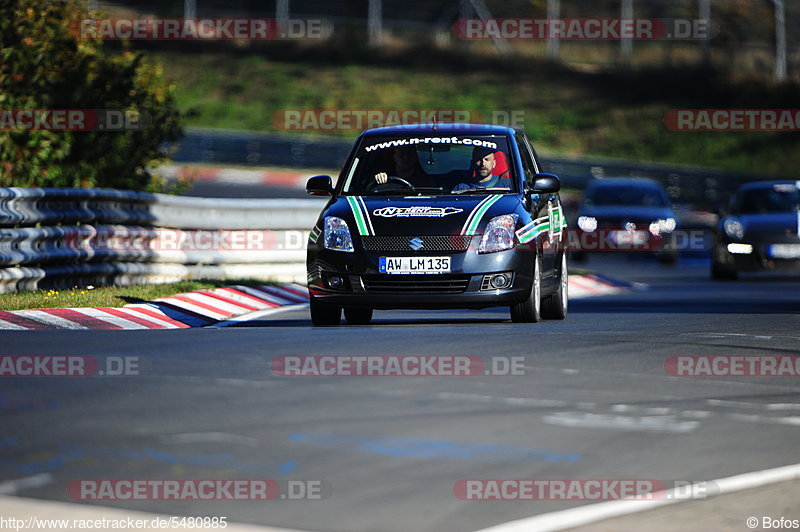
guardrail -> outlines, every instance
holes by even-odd
[[[325,200],[313,199],[245,199],[197,198],[106,189],[0,188],[0,227],[89,223],[139,225],[186,229],[292,229],[312,226]]]
[[[220,129],[187,128],[186,135],[178,145],[172,160],[181,163],[204,163],[267,166],[281,166],[297,168],[341,168],[353,144],[353,139],[312,135],[284,134]],[[715,206],[725,201],[741,183],[758,179],[777,179],[777,176],[742,174],[700,166],[654,163],[602,157],[574,157],[539,153],[545,171],[558,175],[565,187],[582,189],[590,179],[598,177],[649,177],[663,183],[674,202],[706,207]]]
[[[325,201],[318,199],[229,199],[193,198],[104,189],[38,189],[0,188],[0,293],[41,288],[69,287],[78,284],[131,284],[145,282],[167,282],[189,277],[277,278],[283,280],[304,280],[305,241]]]

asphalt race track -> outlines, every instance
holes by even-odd
[[[766,276],[746,277],[738,283],[711,283],[703,260],[685,260],[671,269],[648,259],[592,258],[587,267],[610,276],[647,285],[647,289],[572,302],[567,321],[512,325],[505,310],[429,312],[378,312],[373,325],[312,329],[307,311],[280,313],[236,328],[159,331],[78,331],[0,332],[0,353],[8,355],[78,355],[139,357],[141,375],[124,377],[4,378],[2,383],[0,482],[49,473],[47,485],[21,490],[19,496],[69,501],[65,487],[74,479],[254,478],[320,480],[325,495],[319,500],[181,502],[149,501],[103,503],[112,506],[172,515],[226,516],[232,521],[310,530],[351,531],[464,531],[585,504],[581,501],[461,501],[452,494],[458,479],[546,478],[641,479],[701,481],[798,462],[800,391],[797,377],[672,377],[663,369],[666,358],[676,355],[797,355],[800,342],[800,278]],[[524,375],[459,377],[282,377],[271,374],[270,361],[280,355],[460,355],[524,357]]]

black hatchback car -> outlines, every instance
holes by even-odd
[[[719,280],[735,280],[739,272],[748,272],[774,270],[800,272],[800,181],[764,181],[743,184],[732,198],[728,215],[721,219],[716,230],[711,269],[711,278]]]
[[[559,196],[560,183],[556,176],[543,173],[535,151],[523,131],[499,126],[467,124],[436,124],[378,128],[362,132],[349,155],[334,187],[329,176],[316,176],[307,181],[308,194],[331,196],[310,235],[306,257],[312,321],[316,325],[338,325],[343,311],[348,323],[361,324],[371,321],[374,309],[431,309],[509,306],[512,321],[535,322],[541,318],[564,319],[567,309],[566,225]]]

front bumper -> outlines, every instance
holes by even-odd
[[[714,261],[732,270],[746,272],[766,271],[789,272],[800,272],[800,256],[794,257],[784,257],[776,256],[773,246],[777,245],[782,246],[788,245],[795,246],[800,250],[800,241],[766,243],[738,242],[723,241],[716,244],[714,248]],[[732,253],[728,251],[728,243],[751,245],[752,253]]]
[[[578,228],[569,232],[568,244],[570,251],[574,253],[617,252],[624,252],[628,254],[642,254],[661,253],[675,249],[673,243],[674,233],[667,233],[657,236],[646,231],[638,230],[630,232],[616,228],[604,228],[591,232],[586,232]]]
[[[472,246],[467,252],[445,253],[371,252],[359,249],[352,253],[309,248],[307,261],[309,290],[312,296],[331,304],[346,307],[360,307],[380,309],[423,309],[480,308],[511,305],[525,300],[530,293],[533,279],[533,262],[536,253],[524,248],[479,255]],[[380,256],[444,256],[451,256],[451,272],[446,274],[408,275],[379,273],[378,266]],[[510,287],[499,289],[487,289],[486,276],[505,272],[511,275]],[[330,281],[333,276],[338,276],[344,281],[340,287],[333,288]]]

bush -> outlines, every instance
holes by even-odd
[[[130,52],[125,43],[112,43],[118,49],[112,50],[101,41],[79,39],[76,21],[88,17],[85,0],[0,0],[0,186],[47,187],[108,187],[139,190],[153,189],[159,182],[151,173],[153,167],[166,159],[161,147],[165,141],[176,141],[182,133],[179,114],[174,99],[174,88],[163,81],[160,66],[147,62],[142,54]],[[145,118],[140,129],[121,131],[99,131],[9,130],[8,122],[11,110],[45,110],[50,109],[107,109],[138,114]]]

